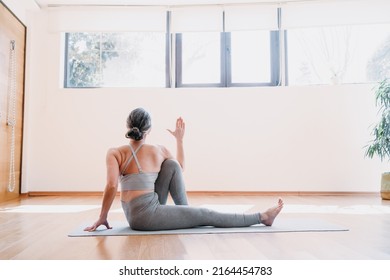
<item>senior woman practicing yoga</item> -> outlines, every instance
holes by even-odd
[[[182,174],[185,163],[183,145],[183,139],[185,131],[185,124],[182,118],[177,119],[175,131],[167,130],[176,138],[177,150],[176,160],[164,146],[145,144],[146,137],[151,129],[151,119],[149,113],[140,107],[131,112],[127,120],[128,131],[125,136],[131,140],[128,145],[110,149],[106,155],[107,175],[107,183],[105,188],[100,216],[92,226],[85,228],[86,231],[94,231],[101,225],[111,228],[107,220],[108,213],[116,194],[119,180],[121,184],[121,201],[124,212],[131,228],[135,230],[164,230],[188,228],[200,226],[229,227],[245,227],[261,223],[267,226],[271,226],[275,218],[283,208],[283,202],[280,198],[277,205],[262,213],[244,214],[234,213],[230,214],[218,212],[204,208],[189,207]],[[176,205],[165,205],[169,194]]]

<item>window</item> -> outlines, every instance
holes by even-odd
[[[364,2],[354,4],[354,9],[347,3],[337,3],[319,3],[283,5],[260,4],[246,5],[208,5],[196,7],[146,8],[123,7],[97,8],[89,13],[89,21],[85,20],[86,10],[77,9],[64,11],[54,9],[49,13],[50,29],[55,32],[65,32],[69,30],[83,30],[78,33],[66,33],[66,44],[64,86],[72,88],[95,87],[170,87],[173,80],[175,87],[218,87],[261,86],[292,85],[304,85],[376,82],[390,76],[390,26],[387,11],[390,6],[386,1],[378,1],[378,6]],[[68,21],[70,15],[78,20]],[[116,33],[109,32],[116,29]]]
[[[273,85],[278,84],[279,58],[279,47],[278,32],[262,31],[236,31],[232,32],[192,32],[176,34],[176,80],[177,87],[198,86],[250,86]]]
[[[237,31],[230,33],[230,50],[228,58],[230,58],[230,64],[227,70],[230,70],[230,74],[228,77],[228,84],[234,86],[244,85],[242,86],[259,85],[278,85],[279,59],[279,47],[278,32],[262,31]]]
[[[162,32],[129,32],[125,33],[66,33],[66,56],[65,87],[74,88],[95,87],[165,87],[167,79],[166,70],[167,43],[166,34]]]
[[[287,49],[288,57],[288,85],[294,85],[357,83],[376,82],[390,75],[390,67],[388,62],[390,61],[390,25],[386,24],[379,25],[362,25],[308,28],[294,29],[288,30],[288,45]]]
[[[251,31],[247,32],[231,32],[231,64],[232,68],[231,79],[232,83],[244,83],[261,81],[262,82],[269,82],[270,78],[271,63],[270,54],[270,39],[269,32],[258,32]]]
[[[222,35],[218,32],[188,32],[190,33],[177,34],[177,39],[176,43],[177,51],[177,85],[180,86],[184,84],[189,86],[198,84],[220,86],[222,82],[221,81],[221,45]]]

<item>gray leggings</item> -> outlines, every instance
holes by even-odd
[[[190,228],[200,226],[229,227],[245,227],[260,223],[260,213],[248,214],[230,214],[218,212],[204,208],[189,207],[188,205],[184,182],[180,166],[175,160],[166,160],[163,163],[159,174],[155,184],[155,192],[146,194],[136,198],[129,202],[122,202],[122,207],[131,228],[135,230],[164,230]],[[176,205],[165,205],[169,194],[170,194],[173,200]]]

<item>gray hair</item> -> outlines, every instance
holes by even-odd
[[[128,138],[138,141],[143,139],[144,135],[151,127],[151,119],[150,115],[147,111],[142,108],[137,108],[137,109],[132,110],[127,119],[127,128],[129,129],[125,136]]]

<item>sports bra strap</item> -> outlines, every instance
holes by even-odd
[[[127,162],[122,170],[121,174],[123,174],[132,160],[134,158],[139,171],[139,173],[143,173],[143,172],[137,157],[136,155],[140,149],[143,145],[142,143],[135,151],[131,145],[129,145],[132,152],[132,155]]]
[[[142,147],[143,144],[142,144],[134,151],[132,146],[130,144],[130,147],[132,151],[133,157],[135,161],[139,171],[139,173],[142,173],[143,172],[138,159],[136,155],[141,147]]]

